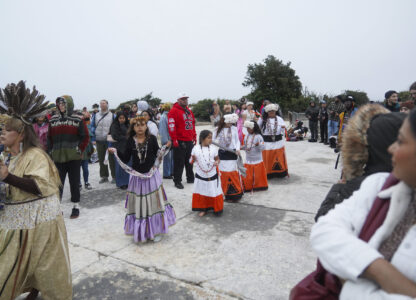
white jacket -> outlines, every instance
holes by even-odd
[[[380,191],[389,173],[377,173],[366,178],[358,191],[354,192],[350,198],[339,204],[325,216],[321,217],[313,227],[310,238],[312,247],[317,254],[323,266],[330,272],[342,278],[347,280],[342,289],[340,299],[364,300],[369,299],[386,299],[396,300],[413,298],[395,294],[389,294],[380,289],[374,282],[358,277],[375,259],[383,257],[377,250],[381,244],[392,232],[395,227],[402,218],[412,198],[412,189],[402,182],[384,191]],[[393,256],[391,262],[401,273],[411,280],[416,282],[416,225],[413,225],[403,240],[398,249]],[[391,198],[389,209],[384,223],[375,233],[368,243],[364,242],[358,238],[367,216],[377,195],[382,199]]]

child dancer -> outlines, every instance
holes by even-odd
[[[240,176],[237,167],[237,155],[240,155],[240,141],[239,141],[237,128],[233,126],[238,120],[238,116],[235,114],[229,114],[220,119],[218,127],[214,132],[213,140],[221,146],[235,151],[237,154],[220,149],[219,154],[220,161],[219,168],[221,176],[221,184],[226,200],[233,202],[240,200],[243,194],[242,185],[240,181]]]
[[[126,234],[134,236],[134,241],[139,242],[145,242],[148,240],[153,240],[157,242],[161,240],[161,234],[168,233],[168,228],[176,222],[175,213],[170,203],[168,203],[165,191],[162,184],[162,179],[158,169],[154,166],[158,153],[159,147],[156,137],[150,134],[144,117],[140,116],[130,120],[130,124],[128,132],[128,139],[124,151],[118,153],[117,160],[124,169],[130,173],[129,184],[127,190],[127,195],[126,204],[127,212],[124,229]],[[129,162],[132,157],[132,169],[125,165]],[[110,148],[109,152],[117,154],[116,148]]]
[[[211,145],[212,139],[212,132],[208,130],[204,130],[200,132],[199,141],[199,146],[196,146],[192,149],[191,158],[192,163],[196,166],[195,175],[194,190],[192,198],[192,211],[200,211],[199,216],[201,217],[205,215],[208,210],[213,210],[215,214],[221,214],[223,209],[223,194],[217,170],[217,167],[219,163],[218,148]]]
[[[265,113],[262,120],[261,118],[258,122],[259,127],[261,128],[265,144],[265,149],[263,152],[263,158],[268,177],[283,177],[288,176],[288,168],[285,153],[284,140],[282,134],[285,134],[285,124],[282,118],[277,115],[279,108],[278,104],[270,104],[265,107]]]
[[[244,149],[246,152],[246,164],[244,165],[246,169],[246,178],[242,177],[243,184],[245,192],[252,191],[267,190],[268,188],[266,168],[265,167],[262,156],[262,153],[265,147],[263,138],[261,135],[261,131],[257,123],[252,121],[247,121],[244,123],[244,127],[247,128],[248,134],[244,140]]]

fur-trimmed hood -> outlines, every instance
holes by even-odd
[[[343,170],[345,178],[348,180],[361,176],[365,173],[366,169],[371,170],[368,165],[369,161],[369,156],[374,156],[371,152],[374,150],[387,157],[375,163],[385,164],[390,160],[387,151],[388,145],[392,143],[396,139],[399,127],[388,131],[386,128],[386,135],[380,138],[378,136],[374,141],[375,143],[380,142],[380,145],[369,145],[368,137],[369,129],[375,116],[389,114],[389,110],[378,104],[369,104],[361,107],[349,121],[347,126],[343,133],[342,140],[342,146],[341,150],[343,161]],[[384,166],[387,171],[391,170],[391,161],[388,166]],[[383,126],[382,122],[377,122],[376,126]],[[383,169],[383,166],[380,166],[376,169]]]

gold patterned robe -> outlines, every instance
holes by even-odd
[[[59,201],[59,175],[55,166],[44,151],[38,148],[32,148],[10,160],[9,173],[21,177],[28,177],[34,179],[41,193],[41,197],[26,192],[16,187],[8,186],[8,194],[6,207],[0,213],[0,299],[10,300],[14,299],[22,293],[27,292],[34,288],[40,291],[43,299],[47,300],[72,299],[72,279],[70,265],[66,230]],[[39,200],[27,202],[35,199]]]

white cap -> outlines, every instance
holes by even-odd
[[[184,98],[189,98],[189,96],[185,93],[179,93],[177,99],[178,100]]]
[[[143,100],[141,100],[137,102],[138,111],[143,111],[148,110],[149,106],[147,102]]]
[[[254,105],[254,103],[250,101],[246,103],[247,107],[249,105]]]

